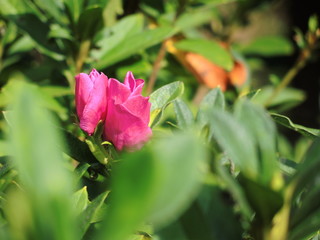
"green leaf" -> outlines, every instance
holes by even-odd
[[[62,22],[63,16],[62,14],[63,4],[62,0],[35,0],[35,4],[43,11],[46,13],[44,14],[51,15],[54,19],[54,20],[58,22]]]
[[[80,163],[79,163],[77,167],[75,168],[74,172],[76,173],[76,177],[75,179],[76,183],[82,178],[87,171],[90,166],[90,164],[86,163],[82,163],[84,162]]]
[[[209,119],[207,117],[207,113],[211,111],[216,108],[219,109],[224,110],[225,106],[225,99],[223,94],[220,88],[215,88],[210,91],[203,99],[200,104],[196,119],[199,124],[201,128],[208,124]]]
[[[63,0],[65,4],[69,11],[68,11],[69,13],[71,22],[75,24],[76,22],[77,24],[81,11],[82,13],[83,4],[84,0]]]
[[[57,86],[49,85],[47,86],[42,86],[40,87],[42,92],[47,95],[53,97],[59,97],[67,95],[71,95],[73,94],[72,90],[68,87]]]
[[[217,170],[219,175],[224,181],[227,186],[227,187],[232,195],[239,205],[242,212],[246,218],[246,219],[250,220],[252,216],[253,213],[251,208],[245,195],[244,190],[241,186],[238,181],[236,181],[229,171],[227,171],[226,167],[221,164],[221,162],[219,162],[215,165],[217,165]],[[225,160],[224,156],[221,160]]]
[[[213,15],[211,10],[201,10],[203,9],[196,11],[198,10],[182,13],[184,14],[181,14],[175,23],[175,25],[178,29],[183,30],[191,29],[208,22],[212,19],[212,15]]]
[[[50,30],[48,34],[48,38],[55,38],[66,39],[71,41],[75,41],[74,37],[71,34],[69,29],[67,28],[65,28],[57,24],[53,24],[50,26]]]
[[[304,188],[310,183],[314,182],[319,173],[318,168],[319,170],[320,164],[319,158],[320,154],[320,138],[316,138],[316,139],[311,146],[306,155],[304,160],[298,167],[295,175],[291,178],[291,183],[289,184],[292,184],[294,188],[293,198],[303,191]]]
[[[315,33],[317,30],[319,26],[317,15],[314,15],[310,16],[310,17],[308,21],[308,27],[311,32]]]
[[[99,239],[114,239],[112,240],[124,239],[140,224],[145,220],[153,223],[158,227],[165,224],[168,224],[186,208],[195,197],[199,189],[201,180],[204,176],[206,172],[206,152],[201,143],[195,136],[194,133],[186,132],[180,132],[169,138],[160,140],[154,142],[142,151],[123,156],[123,161],[114,172],[114,176],[112,197],[110,200],[110,207],[107,213],[102,231]],[[179,174],[175,174],[177,169],[179,169]],[[121,229],[117,228],[121,224]]]
[[[247,131],[246,127],[242,123],[235,119],[235,117],[228,113],[218,109],[213,109],[215,110],[209,112],[207,116],[209,120],[211,134],[226,153],[227,155],[239,168],[244,175],[251,179],[257,179],[260,173],[259,170],[259,166],[255,150],[255,144],[253,139],[251,135]],[[245,138],[245,146],[243,142]]]
[[[101,29],[103,21],[102,16],[102,9],[103,8],[95,6],[97,7],[92,7],[87,9],[81,13],[77,26],[77,29],[81,40],[83,40],[92,39],[95,35],[97,31]]]
[[[109,194],[109,191],[107,191],[101,194],[93,200],[81,214],[79,217],[80,219],[79,224],[80,222],[80,234],[81,238],[82,238],[88,229],[92,221],[96,216],[103,206],[104,201],[105,201]]]
[[[65,153],[71,157],[79,162],[84,163],[96,163],[97,161],[95,157],[94,157],[87,144],[86,143],[81,141],[76,137],[72,134],[64,130],[60,130],[61,135],[63,136],[66,144]]]
[[[289,232],[288,240],[293,240],[310,239],[310,236],[319,232],[320,216],[320,209],[315,210],[317,211],[312,212],[310,216],[305,219],[304,220],[303,222],[294,228]]]
[[[73,194],[72,200],[75,211],[79,214],[84,211],[87,207],[89,203],[88,196],[87,187],[85,186]]]
[[[106,26],[110,26],[112,25],[116,22],[117,18],[117,15],[119,15],[123,14],[122,0],[108,0],[107,2],[106,0],[106,5],[103,14],[104,19],[104,23]]]
[[[9,145],[6,141],[0,140],[0,157],[11,155],[9,148]]]
[[[274,113],[271,113],[271,115],[276,122],[288,128],[298,132],[305,136],[313,138],[319,137],[320,133],[320,130],[306,127],[303,126],[298,124],[294,124],[289,118],[283,115],[278,114]]]
[[[194,118],[192,113],[190,109],[186,103],[182,100],[178,98],[174,102],[174,108],[178,123],[178,126],[182,129],[186,129],[190,128],[193,124],[194,122]]]
[[[316,185],[317,186],[312,186],[310,190],[305,192],[302,196],[300,205],[298,209],[295,209],[294,213],[290,219],[290,229],[302,228],[302,225],[308,223],[310,218],[314,217],[316,212],[318,212],[318,224],[320,224],[320,205],[319,201],[317,201],[320,197],[320,187]]]
[[[142,51],[150,47],[160,43],[165,39],[173,35],[176,31],[170,27],[157,27],[159,28],[144,31],[140,33],[134,35],[119,42],[111,49],[101,53],[99,58],[96,63],[93,64],[96,69],[102,69],[107,67],[126,58]]]
[[[284,89],[269,103],[268,103],[267,107],[272,107],[273,109],[277,109],[278,112],[286,110],[291,108],[301,103],[305,98],[305,93],[301,90],[288,87]],[[262,88],[260,92],[252,99],[252,101],[261,104],[265,104],[268,100],[272,94],[274,90],[274,87],[270,86],[269,86]]]
[[[98,39],[97,46],[101,49],[97,50],[92,50],[92,56],[97,59],[101,59],[104,54],[110,51],[121,42],[132,37],[133,36],[143,31],[143,21],[144,23],[143,15],[139,14],[133,14],[135,15],[130,15],[123,18],[117,22],[114,26],[103,29],[101,34],[98,35],[99,41]]]
[[[12,43],[8,50],[8,54],[12,55],[21,53],[31,51],[35,46],[35,45],[31,38],[27,35],[26,35],[24,36],[23,36],[16,41]]]
[[[264,110],[262,107],[255,105],[247,100],[248,101],[240,101],[237,103],[235,113],[236,117],[242,124],[246,129],[246,132],[250,134],[259,152],[259,160],[260,164],[259,169],[259,178],[262,183],[270,186],[276,174],[279,174],[277,170],[280,169],[277,162],[276,149],[276,131],[274,123],[271,118]]]
[[[181,50],[197,53],[208,59],[208,60],[229,71],[232,69],[233,65],[233,59],[230,53],[217,42],[212,40],[198,39],[185,39],[187,40],[182,40],[176,43],[175,47]]]
[[[34,84],[28,83],[28,87],[33,89],[39,93],[37,94],[41,94],[41,103],[40,103],[42,106],[47,108],[58,113],[62,118],[66,118],[67,116],[67,109],[60,104],[54,97],[47,94],[45,94],[49,91],[46,88],[42,89],[42,88]],[[14,93],[16,84],[20,84],[18,80],[13,80],[11,81],[10,81],[3,87],[1,92],[0,93],[0,99],[1,101],[0,106],[3,107],[11,103],[15,100],[15,96]]]
[[[154,126],[160,121],[163,112],[166,107],[173,101],[178,97],[181,96],[184,90],[184,86],[182,82],[173,82],[162,87],[153,92],[150,96],[149,102],[151,103],[151,112],[150,121],[149,125],[153,127]]]
[[[238,178],[241,185],[245,193],[247,199],[252,209],[254,210],[255,214],[256,221],[263,226],[270,225],[276,213],[279,211],[283,204],[283,196],[281,192],[275,191],[264,185],[263,185],[256,181],[249,179],[242,175],[241,174]]]
[[[0,178],[3,179],[4,179],[4,176],[14,167],[11,160],[7,160],[5,157],[5,160],[1,159],[0,160]],[[4,183],[0,183],[1,186]]]
[[[56,60],[60,61],[65,59],[65,56],[64,56],[60,53],[58,48],[57,45],[50,43],[49,42],[47,37],[50,30],[50,29],[48,24],[43,22],[33,14],[28,13],[28,14],[21,15],[17,16],[11,16],[10,19],[15,22],[16,25],[31,37],[34,42],[40,51],[50,57]],[[37,26],[36,28],[33,26]]]
[[[288,55],[292,54],[294,49],[291,42],[286,38],[279,36],[266,36],[264,37],[260,37],[256,39],[252,42],[247,45],[243,46],[239,49],[238,50],[242,52],[244,54],[255,54],[267,57],[275,56]]]
[[[72,210],[72,204],[70,198],[72,194],[72,179],[65,167],[66,163],[58,146],[64,145],[54,126],[56,121],[49,112],[42,108],[41,104],[43,101],[41,93],[30,85],[22,82],[16,82],[14,94],[15,98],[11,119],[12,119],[12,128],[10,132],[11,148],[14,155],[13,159],[19,171],[19,178],[23,183],[25,191],[20,193],[22,197],[18,200],[20,205],[20,210],[32,213],[24,216],[19,220],[21,224],[34,224],[34,229],[27,228],[26,225],[19,226],[11,222],[21,232],[33,239],[43,239],[49,236],[55,239],[77,239],[77,235],[74,224],[75,220]],[[14,214],[15,208],[9,208],[7,214]]]

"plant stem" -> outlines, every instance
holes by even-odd
[[[294,78],[305,65],[310,58],[312,54],[312,52],[316,46],[317,41],[317,37],[312,35],[309,35],[308,41],[308,45],[304,48],[302,49],[298,58],[294,65],[287,73],[284,77],[280,84],[275,88],[271,95],[266,101],[264,105],[267,106],[271,104],[272,102],[284,88],[288,86]]]
[[[152,72],[148,81],[148,83],[146,91],[147,95],[150,95],[153,90],[157,77],[158,73],[161,68],[161,63],[164,58],[166,54],[167,48],[166,44],[167,40],[165,40],[164,42],[163,40],[161,47],[159,51],[155,62],[154,63],[153,67]]]
[[[81,72],[83,65],[88,55],[90,49],[91,43],[90,39],[86,39],[88,40],[85,40],[80,43],[80,47],[78,55],[76,61],[76,72],[77,74]]]

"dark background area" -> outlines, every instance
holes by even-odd
[[[304,90],[307,94],[306,99],[304,102],[292,110],[292,114],[294,117],[296,123],[306,126],[316,128],[320,128],[319,103],[320,81],[320,53],[319,48],[314,54],[313,58],[307,65],[304,69],[302,69],[292,82],[292,85],[297,88]],[[307,1],[295,0],[287,0],[288,3],[286,4],[289,8],[289,12],[291,20],[291,28],[296,27],[300,28],[304,32],[307,30],[309,17],[314,14],[320,16],[320,2],[311,0]],[[289,62],[293,64],[297,56],[297,55],[290,57]]]

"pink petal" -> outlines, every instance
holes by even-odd
[[[142,79],[135,79],[131,71],[127,72],[124,82],[124,83],[131,91],[133,95],[139,95],[141,94],[144,83],[144,80]]]
[[[134,97],[129,97],[129,98],[123,105],[131,114],[136,116],[141,119],[144,123],[148,125],[149,123],[150,117],[150,113],[151,103],[147,100],[149,100],[149,97],[137,96],[132,96]]]
[[[95,78],[95,83],[93,88],[88,99],[87,103],[84,108],[82,116],[82,118],[80,118],[80,127],[90,135],[93,133],[99,121],[105,119],[107,108],[107,93],[108,77],[103,74],[101,74],[96,80]]]
[[[131,91],[131,92],[135,89],[136,85],[135,79],[132,72],[130,71],[128,71],[125,78],[124,83]]]
[[[130,95],[130,89],[124,84],[115,79],[111,78],[110,77],[109,82],[108,93],[109,99],[114,101],[115,103],[116,104],[125,102]]]
[[[119,104],[110,104],[108,107],[108,111],[106,120],[105,124],[104,135],[107,141],[111,141],[118,150],[122,150],[124,148],[139,148],[149,139],[152,134],[151,130],[140,118],[136,116],[131,114],[125,107]]]
[[[94,82],[96,78],[97,79],[100,75],[100,74],[96,69],[92,69],[92,70],[89,75],[90,79]]]
[[[77,114],[81,119],[83,112],[83,110],[87,101],[89,97],[89,95],[93,87],[93,83],[89,76],[88,75],[84,73],[79,73],[75,78],[76,82],[75,97]]]

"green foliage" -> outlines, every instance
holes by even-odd
[[[315,14],[307,20],[306,33],[295,27],[294,43],[286,34],[284,23],[273,24],[272,30],[268,23],[273,20],[269,1],[200,0],[160,1],[147,0],[133,1],[109,0],[0,0],[0,107],[2,114],[0,121],[0,239],[60,239],[165,240],[169,239],[186,240],[314,240],[319,238],[320,224],[320,188],[319,183],[320,149],[319,130],[315,125],[299,124],[298,115],[306,118],[304,111],[290,111],[306,100],[313,100],[309,92],[290,86],[291,81],[302,80],[308,84],[312,82],[297,74],[311,60],[316,61],[320,35],[318,18]],[[74,97],[75,76],[82,72],[88,73],[93,68],[102,71],[110,78],[122,79],[129,70],[138,78],[144,78],[150,97],[151,108],[149,125],[152,129],[152,138],[142,148],[119,151],[101,138],[104,122],[100,122],[93,136],[89,136],[80,130],[76,113]],[[258,20],[259,28],[253,27],[247,16],[262,16],[268,14],[267,24]],[[190,51],[209,60],[205,64],[186,57]],[[292,60],[278,64],[280,57],[299,56],[291,68]],[[215,83],[226,88],[212,87]],[[313,113],[314,118],[319,118],[319,113]]]

